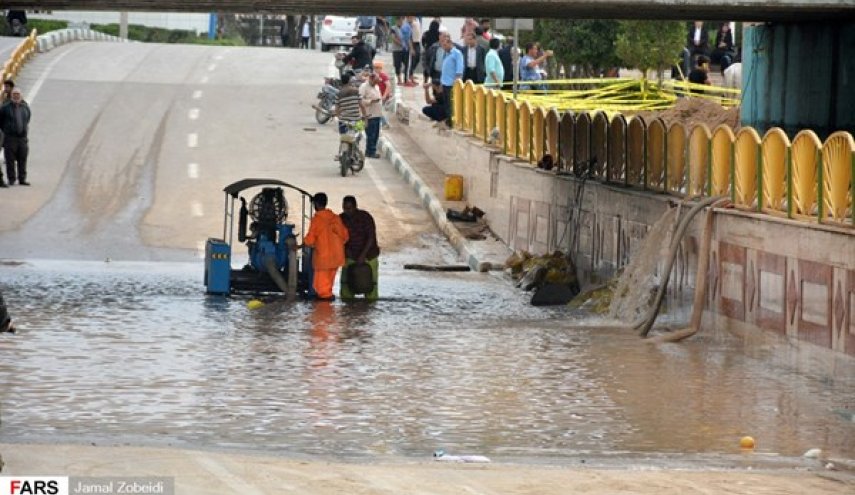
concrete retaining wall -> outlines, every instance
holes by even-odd
[[[721,210],[716,219],[710,269],[710,287],[706,321],[722,328],[752,332],[769,331],[797,343],[807,343],[855,357],[855,231],[741,211]],[[409,135],[444,172],[464,176],[465,201],[484,210],[493,231],[511,248],[539,254],[559,249],[567,251],[571,240],[570,215],[580,191],[582,195],[577,263],[583,279],[594,280],[611,276],[616,269],[626,264],[650,227],[678,198],[589,181],[582,187],[577,179],[543,171],[503,155],[496,149],[457,131],[438,130],[423,118],[410,117],[405,127]],[[700,219],[684,243],[669,285],[676,290],[693,289]]]

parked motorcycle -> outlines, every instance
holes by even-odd
[[[317,96],[319,100],[317,104],[312,107],[316,110],[316,119],[318,123],[322,125],[327,123],[331,119],[338,95],[340,86],[340,82],[332,78],[326,78],[325,83],[321,90]]]
[[[353,122],[343,121],[339,124],[346,127],[346,131],[340,135],[340,143],[338,159],[340,166],[341,177],[346,177],[349,170],[355,174],[363,169],[365,162],[365,156],[362,150],[362,143],[364,135],[365,123],[363,120]]]

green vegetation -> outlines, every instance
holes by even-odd
[[[595,77],[612,67],[617,66],[620,61],[615,52],[615,41],[618,30],[618,21],[610,20],[587,20],[545,19],[539,21],[535,28],[535,38],[546,48],[552,49],[559,64],[565,66],[568,77]]]
[[[686,27],[684,22],[675,21],[621,20],[615,44],[616,53],[626,67],[640,70],[645,79],[649,70],[656,70],[661,79],[662,72],[677,62],[686,40]]]
[[[64,29],[68,27],[68,21],[56,20],[35,19],[31,18],[28,19],[27,28],[31,33],[32,29],[37,29],[37,35],[56,30]]]
[[[194,31],[187,30],[169,29],[143,26],[142,25],[130,24],[128,27],[128,39],[135,41],[145,42],[168,43],[197,44],[224,46],[241,46],[245,45],[244,40],[238,36],[212,40],[207,39],[207,33],[203,33],[196,35]],[[101,25],[95,24],[91,25],[92,30],[115,36],[119,36],[119,24],[112,24]]]

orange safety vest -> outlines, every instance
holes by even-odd
[[[318,270],[337,269],[345,264],[344,244],[349,240],[349,233],[339,216],[327,208],[316,212],[311,221],[309,232],[305,235],[304,244],[315,248],[313,255],[313,267]]]

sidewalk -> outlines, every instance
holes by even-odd
[[[409,119],[426,119],[419,111],[424,104],[421,85],[414,87],[398,87],[396,93],[396,116],[389,117],[391,128],[382,132],[378,148],[382,156],[390,161],[399,173],[413,188],[438,227],[458,252],[465,262],[473,271],[484,272],[492,270],[503,270],[505,261],[512,253],[511,249],[490,232],[487,224],[483,240],[471,240],[464,232],[469,230],[474,224],[451,222],[445,217],[448,209],[463,210],[468,204],[464,201],[445,201],[444,197],[446,173],[424,154],[421,149],[400,127],[406,125]]]

